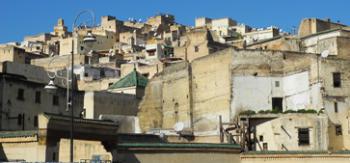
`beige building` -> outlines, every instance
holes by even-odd
[[[260,41],[248,45],[247,44],[245,48],[250,49],[273,50],[290,51],[301,51],[300,45],[301,43],[300,39],[292,36],[278,36],[273,38]]]
[[[56,92],[52,93],[47,92],[44,88],[49,81],[47,73],[43,68],[30,65],[18,64],[10,62],[4,62],[1,66],[1,99],[1,111],[3,115],[1,119],[1,130],[30,130],[37,129],[38,125],[37,121],[38,117],[38,114],[45,112],[63,115],[70,115],[66,110],[66,96],[65,81],[61,80],[55,80],[57,86],[58,84],[58,89]],[[75,92],[74,104],[75,110],[75,115],[79,117],[83,109],[83,97],[81,92]]]
[[[69,162],[69,148],[70,142],[68,138],[69,136],[69,117],[55,114],[40,114],[38,118],[38,129],[33,130],[15,131],[4,131],[0,132],[0,142],[1,146],[0,151],[1,151],[0,160],[5,161],[44,162]],[[88,161],[95,160],[112,161],[112,154],[107,150],[102,142],[107,141],[113,144],[117,140],[112,136],[115,136],[118,127],[115,123],[102,121],[81,119],[75,118],[74,123],[75,128],[74,135],[74,161]]]
[[[27,52],[23,49],[12,45],[0,45],[0,62],[6,62],[6,61],[19,63],[24,64],[30,64],[31,60],[44,57],[45,56],[38,55],[33,53]]]
[[[250,50],[237,50],[230,48],[207,56],[196,59],[190,63],[181,63],[165,68],[162,73],[151,80],[146,88],[145,95],[140,105],[138,116],[140,120],[142,132],[154,131],[153,129],[158,128],[171,131],[177,123],[183,124],[183,129],[193,131],[195,139],[191,141],[210,142],[220,142],[219,116],[224,124],[234,124],[239,113],[245,111],[252,111],[257,112],[265,110],[273,110],[277,112],[296,111],[304,109],[318,111],[325,109],[327,114],[328,110],[335,106],[340,113],[340,107],[347,111],[349,107],[346,101],[349,95],[346,91],[340,91],[344,84],[347,85],[346,79],[347,69],[345,65],[339,63],[346,62],[336,58],[330,66],[331,59],[320,59],[317,55],[297,52]],[[330,132],[329,146],[309,149],[342,149],[338,146],[332,147],[332,142],[341,140],[331,138],[337,128],[333,124],[343,124],[340,128],[344,131],[348,130],[343,126],[348,121],[336,122],[323,123],[331,129],[321,133]],[[342,86],[334,89],[334,95],[325,95],[324,89],[330,92],[340,81]],[[329,139],[322,139],[318,142],[327,142]],[[334,104],[335,99],[343,101]],[[294,120],[303,122],[302,118]],[[318,120],[309,123],[315,124]],[[348,114],[342,114],[344,118]]]
[[[256,133],[254,133],[255,141],[255,150],[260,151],[303,151],[307,150],[314,151],[327,151],[329,146],[330,141],[328,135],[328,117],[324,114],[319,115],[315,114],[291,113],[289,114],[281,115],[280,114],[278,118],[256,125],[255,128]]]
[[[345,25],[338,23],[331,22],[331,20],[329,19],[323,20],[315,18],[306,18],[302,20],[299,26],[298,34],[301,38],[302,37],[309,35],[318,33],[324,31],[337,28],[345,27]]]
[[[185,34],[185,35],[180,38],[180,42],[179,45],[174,47],[174,57],[183,59],[190,62],[197,58],[199,58],[210,54],[228,47],[227,45],[219,43],[214,41],[210,32],[207,28],[195,28]]]

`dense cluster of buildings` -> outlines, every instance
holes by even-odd
[[[84,162],[95,160],[126,162],[152,162],[152,159],[161,159],[167,158],[176,162],[192,162],[199,158],[201,162],[211,162],[214,160],[244,162],[257,162],[268,159],[289,162],[288,157],[301,159],[306,158],[313,162],[312,157],[303,157],[309,152],[317,159],[322,158],[326,161],[339,161],[349,159],[346,151],[350,149],[350,27],[327,19],[307,18],[302,20],[297,35],[281,31],[278,27],[256,28],[238,22],[230,18],[215,19],[203,17],[196,19],[194,28],[177,23],[174,16],[169,14],[159,14],[149,18],[144,22],[131,19],[127,21],[119,20],[112,16],[102,16],[100,25],[80,26],[68,31],[63,19],[59,19],[52,32],[25,37],[21,43],[11,42],[0,45],[0,161],[68,161],[69,118],[70,114],[67,110],[67,88],[74,81],[74,114],[74,160]],[[58,89],[53,93],[44,89],[53,73],[56,77],[54,83]],[[90,43],[83,40],[86,35],[93,36],[96,40]],[[68,80],[68,71],[73,69],[75,80]],[[70,59],[73,54],[74,66],[70,69]],[[300,152],[296,157],[291,151]],[[24,151],[32,150],[35,154]],[[259,152],[266,154],[260,156]]]

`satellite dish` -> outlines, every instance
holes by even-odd
[[[323,58],[327,58],[329,54],[329,50],[324,50],[321,54],[322,59]]]
[[[175,127],[173,127],[176,132],[179,132],[183,130],[184,128],[184,123],[182,122],[178,122],[173,126]]]

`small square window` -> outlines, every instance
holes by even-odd
[[[268,144],[267,143],[263,143],[263,150],[266,151],[268,150]]]
[[[299,138],[298,142],[299,146],[304,145],[310,145],[310,139],[309,128],[299,128],[298,131],[298,140]]]
[[[335,129],[336,135],[342,135],[342,129],[341,125],[335,125]]]
[[[195,52],[198,52],[199,51],[199,47],[197,46],[195,46],[194,49]]]
[[[24,99],[24,89],[20,89],[22,88],[18,89],[17,95],[17,99],[23,101]]]
[[[259,137],[259,141],[264,141],[264,139],[263,135],[260,135]]]
[[[54,95],[53,98],[53,105],[58,106],[59,104],[59,97],[56,95]]]
[[[339,72],[334,72],[333,75],[333,85],[336,89],[337,88],[341,87],[341,73]]]
[[[275,81],[275,87],[280,87],[280,82],[279,81]]]

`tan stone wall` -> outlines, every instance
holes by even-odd
[[[342,163],[349,162],[350,158],[349,154],[305,154],[302,153],[298,154],[285,154],[281,155],[273,154],[263,154],[251,155],[247,154],[241,155],[241,159],[240,162],[243,163]]]
[[[307,18],[302,20],[299,26],[298,33],[299,36],[302,37],[312,34],[313,34],[330,29],[342,27],[344,27],[344,25],[336,23],[330,22],[331,21],[322,20],[315,18]]]
[[[274,51],[246,50],[241,50],[227,49],[192,61],[191,68],[182,63],[171,66],[164,69],[163,73],[151,80],[146,90],[145,96],[140,106],[139,116],[142,130],[147,132],[149,128],[159,127],[166,129],[172,129],[176,122],[183,122],[187,128],[193,126],[197,136],[201,136],[218,135],[219,116],[221,115],[223,122],[230,122],[239,108],[232,107],[232,92],[231,73],[243,75],[253,75],[256,73],[260,76],[267,76],[273,74],[283,74],[308,70],[310,71],[310,79],[313,83],[317,78],[317,65],[314,57],[298,53]],[[148,117],[155,113],[157,117]],[[191,118],[193,118],[193,123],[191,123]],[[192,111],[193,117],[190,116]]]
[[[139,162],[146,163],[154,163],[155,161],[161,163],[212,163],[216,162],[221,163],[238,163],[240,162],[239,158],[239,154],[229,153],[218,153],[212,152],[214,153],[204,152],[174,152],[170,153],[166,152],[167,153],[156,152],[158,153],[141,153],[131,154],[119,153],[118,158],[117,160],[121,162],[122,163],[141,163]]]
[[[349,139],[350,135],[349,130],[350,130],[349,125],[349,121],[348,116],[349,118],[350,102],[349,96],[350,90],[350,75],[349,71],[350,67],[350,62],[345,60],[333,59],[330,58],[326,60],[322,60],[321,68],[320,73],[322,78],[324,89],[324,100],[325,110],[332,124],[329,128],[330,142],[330,150],[341,150],[350,149],[350,143]],[[341,87],[338,88],[333,86],[333,72],[341,72]],[[335,135],[335,125],[341,125],[342,129],[342,135]],[[335,111],[335,104],[337,102],[338,112]]]
[[[98,91],[107,90],[109,88],[110,84],[112,84],[118,81],[120,79],[118,78],[104,78],[100,80],[87,81],[81,80],[77,81],[78,87],[79,90],[90,91]]]
[[[268,41],[251,45],[248,47],[246,48],[251,49],[263,49],[274,50],[291,51],[298,51],[300,50],[299,46],[299,42],[296,38],[292,38],[282,37],[281,38],[270,41]]]
[[[175,47],[174,49],[174,53],[175,57],[186,59],[186,53],[187,55],[187,60],[190,62],[195,59],[204,56],[209,55],[210,51],[208,47],[208,31],[205,29],[195,29],[194,31],[186,33],[186,35],[181,37],[181,44],[179,47]]]
[[[35,162],[40,161],[38,162],[43,162],[47,161],[45,159],[46,146],[44,145],[39,145],[38,142],[26,142],[20,143],[14,142],[16,143],[2,143],[1,146],[7,160],[21,160],[29,162]]]
[[[25,62],[25,55],[26,55],[24,50],[19,48],[17,48],[13,46],[3,46],[5,47],[0,47],[0,62],[4,62],[7,61],[20,63],[24,64]]]
[[[151,80],[147,85],[145,89],[145,94],[139,106],[139,111],[137,115],[139,119],[140,123],[141,130],[144,132],[149,131],[149,129],[154,128],[161,128],[162,126],[163,115],[162,110],[162,90],[163,82],[161,78],[157,77]]]
[[[136,115],[138,110],[138,104],[141,101],[134,96],[135,95],[117,93],[113,93],[101,91],[100,92],[96,91],[94,92],[85,92],[84,101],[84,107],[86,110],[87,117],[85,118],[94,119],[98,119],[99,115],[104,114],[126,115]]]
[[[74,140],[74,161],[78,162],[79,161],[83,159],[91,159],[95,155],[99,155],[101,160],[112,160],[112,156],[110,152],[107,152],[104,147],[101,143],[100,141],[96,141],[78,140]],[[70,140],[68,139],[61,139],[59,143],[59,160],[57,161],[64,162],[69,162],[69,154]]]
[[[219,122],[219,116],[221,115],[225,123],[230,121],[230,115],[231,84],[231,72],[230,67],[232,60],[232,56],[233,52],[232,49],[227,49],[206,57],[201,58],[197,59],[192,62],[192,75],[193,109],[193,115],[194,131],[217,131]]]
[[[326,115],[322,114],[318,116],[315,114],[299,114],[294,113],[290,114],[287,114],[280,117],[264,123],[260,124],[256,126],[256,138],[258,141],[256,144],[256,150],[259,151],[265,150],[263,148],[263,143],[267,143],[267,150],[274,151],[282,150],[293,151],[299,151],[306,150],[319,151],[319,150],[323,151],[328,150],[328,141],[329,143],[328,134],[328,119]],[[310,145],[298,145],[298,128],[308,128],[310,136]],[[264,137],[262,141],[258,140],[260,136]]]
[[[170,69],[165,70],[163,78],[162,93],[162,103],[163,121],[162,128],[173,128],[176,122],[181,122],[185,124],[185,127],[190,127],[190,105],[189,82],[188,65],[184,62],[177,65],[174,65],[174,67],[170,67]]]
[[[136,65],[136,70],[140,73],[144,75],[148,75],[147,78],[150,79],[158,73],[160,73],[163,69],[163,64],[159,62],[152,65]],[[121,67],[121,77],[123,77],[127,75],[132,72],[134,68],[134,64],[122,64]]]
[[[44,58],[36,59],[31,60],[31,64],[37,66],[42,67],[46,70],[52,70],[50,71],[57,70],[61,70],[67,68],[71,63],[71,55],[63,55],[61,56],[57,56],[48,58]],[[85,56],[81,55],[74,55],[74,61],[75,65],[80,65],[85,63]]]

